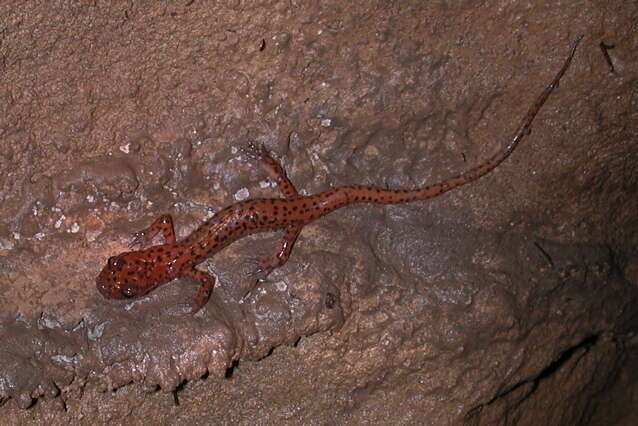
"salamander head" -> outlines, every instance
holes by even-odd
[[[152,281],[148,279],[148,271],[151,266],[147,262],[147,256],[142,252],[128,252],[115,256],[109,258],[107,264],[96,279],[96,285],[99,292],[107,299],[124,299],[138,297],[145,294],[156,286]]]

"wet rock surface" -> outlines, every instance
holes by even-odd
[[[110,2],[104,5],[3,3],[0,8],[0,358],[0,421],[15,424],[108,423],[263,423],[522,424],[629,424],[635,416],[638,307],[637,159],[636,40],[629,28],[637,7],[628,1],[563,7],[553,3],[489,5],[406,2],[200,2],[163,3]],[[219,277],[212,300],[194,317],[185,312],[198,287],[189,279],[178,279],[135,301],[105,301],[95,290],[95,278],[109,256],[125,250],[131,235],[165,213],[173,214],[179,239],[220,208],[247,197],[271,197],[279,194],[262,169],[239,151],[250,139],[265,144],[281,162],[301,193],[310,194],[346,183],[408,188],[429,184],[479,163],[504,144],[533,99],[552,78],[577,34],[586,35],[572,65],[517,151],[490,176],[436,199],[399,206],[357,206],[338,211],[305,227],[288,263],[254,288],[250,259],[275,250],[278,235],[262,234],[243,239],[200,266]],[[601,41],[612,44],[613,74],[598,45]]]

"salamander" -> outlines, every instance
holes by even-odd
[[[282,194],[282,198],[253,199],[236,203],[221,210],[181,241],[177,241],[171,216],[164,215],[155,220],[149,227],[135,234],[129,248],[141,246],[139,250],[128,251],[110,258],[96,280],[97,288],[106,299],[125,299],[143,296],[160,285],[178,277],[187,276],[199,282],[199,290],[191,306],[191,312],[195,313],[207,303],[213,291],[216,280],[212,275],[197,269],[197,265],[235,241],[249,234],[284,229],[283,236],[274,256],[263,256],[258,259],[258,267],[255,272],[265,277],[276,268],[282,266],[289,258],[294,245],[304,225],[342,207],[356,203],[389,204],[405,203],[431,198],[474,181],[494,169],[510,155],[522,139],[529,133],[534,119],[570,65],[581,36],[573,44],[570,51],[561,68],[550,83],[535,100],[521,121],[514,135],[505,146],[484,162],[464,172],[434,184],[411,190],[386,189],[356,185],[337,187],[315,195],[301,196],[279,163],[273,159],[263,146],[250,145],[243,150],[253,158],[261,161]],[[160,231],[165,243],[141,249],[150,243]]]

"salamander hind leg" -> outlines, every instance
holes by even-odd
[[[194,301],[191,304],[191,314],[194,314],[206,305],[213,291],[216,280],[213,276],[197,269],[193,266],[185,268],[182,272],[182,274],[191,278],[199,282],[200,283],[200,287]]]
[[[247,147],[242,149],[243,152],[251,158],[260,161],[270,177],[272,179],[276,182],[279,190],[285,198],[290,200],[300,198],[300,195],[286,174],[279,162],[272,158],[263,145],[257,145],[253,143],[249,143]]]
[[[294,245],[304,225],[291,225],[285,230],[278,249],[275,255],[260,255],[251,262],[257,264],[257,268],[248,274],[251,276],[257,276],[262,279],[264,279],[275,269],[285,264],[288,260]],[[244,298],[248,296],[252,291],[257,283],[256,280],[245,293]]]
[[[170,243],[171,244],[176,242],[176,238],[172,218],[170,215],[162,215],[157,219],[148,227],[133,234],[133,239],[129,246],[131,248],[138,245],[142,247],[150,244],[155,236],[161,231],[166,243]]]

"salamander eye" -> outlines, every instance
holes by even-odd
[[[108,259],[108,264],[109,268],[116,268],[120,266],[121,264],[121,262],[118,256],[113,256]]]
[[[124,285],[121,290],[121,294],[125,297],[130,298],[132,298],[136,296],[136,294],[133,288],[129,285]]]

